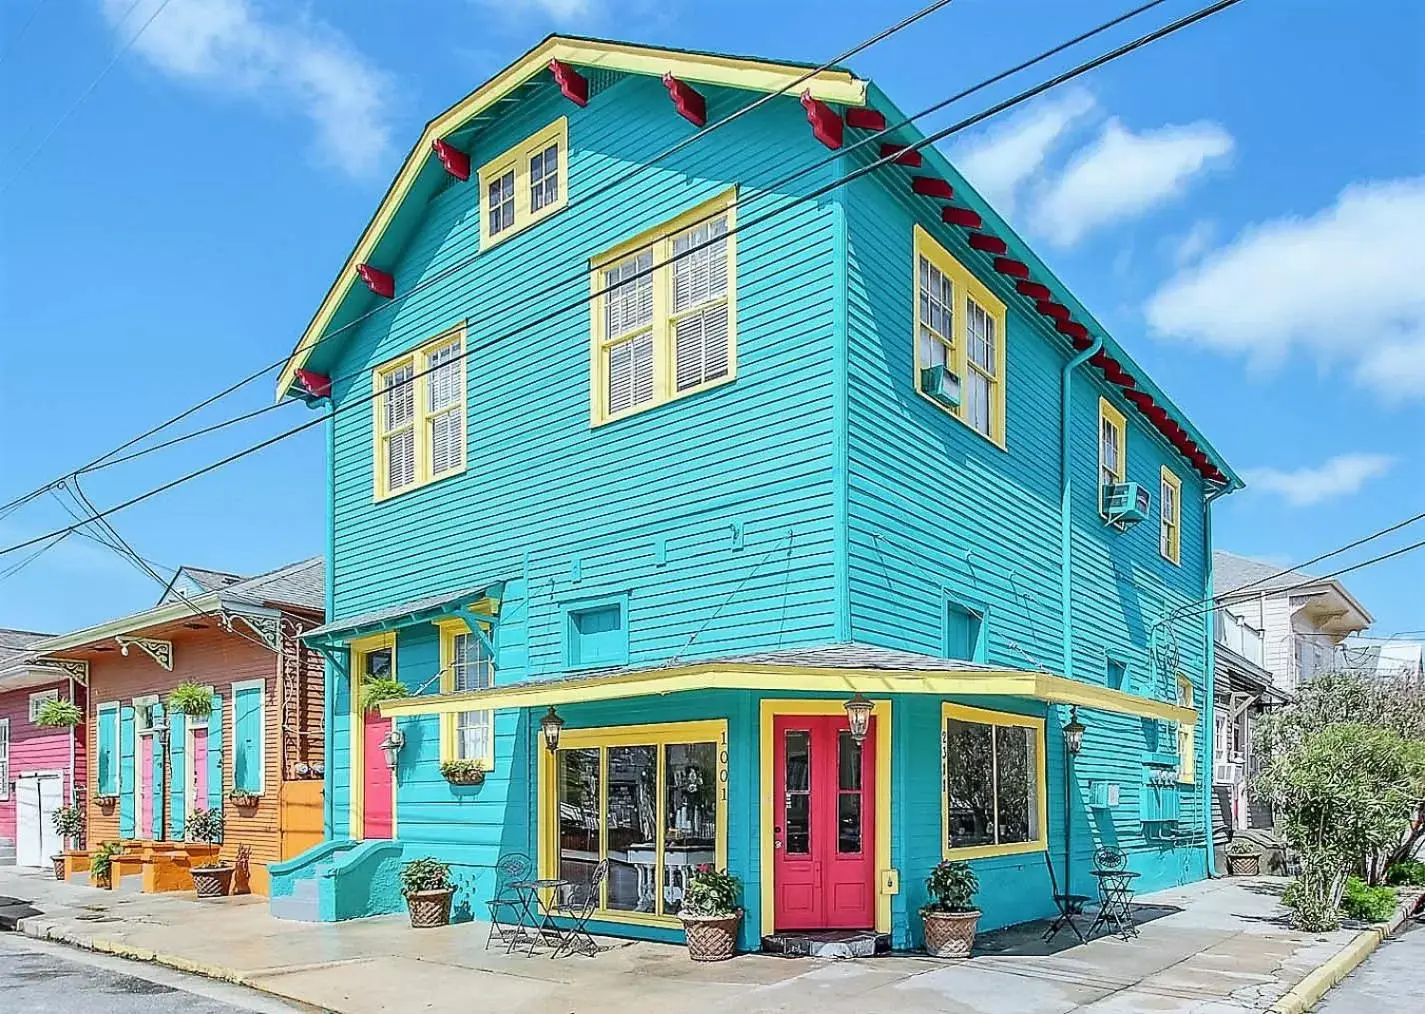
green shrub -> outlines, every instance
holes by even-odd
[[[363,679],[361,686],[361,699],[364,712],[376,711],[381,701],[403,698],[409,696],[409,689],[397,679],[393,677],[376,677]]]
[[[211,689],[191,681],[184,681],[176,686],[168,695],[167,704],[170,711],[178,712],[195,717],[206,717],[211,714],[213,706],[213,697]]]
[[[450,877],[450,865],[430,857],[422,857],[406,863],[401,867],[400,875],[402,886],[402,894],[407,897],[416,892],[443,890],[453,887]]]
[[[185,829],[188,840],[210,844],[217,844],[222,840],[224,829],[224,816],[222,810],[215,808],[209,809],[197,808],[189,814]]]
[[[122,850],[119,842],[107,842],[101,844],[91,859],[90,864],[91,881],[101,881],[109,878],[111,871],[113,858]]]
[[[1394,886],[1425,886],[1425,863],[1417,859],[1404,859],[1395,863],[1387,870],[1385,879],[1387,884]]]
[[[1360,877],[1352,876],[1347,879],[1341,902],[1341,909],[1348,917],[1367,922],[1383,922],[1391,918],[1399,904],[1395,889],[1385,886],[1370,887]]]
[[[722,917],[734,915],[739,911],[738,896],[741,890],[741,882],[737,877],[725,871],[719,871],[708,865],[695,870],[689,877],[679,914],[689,916]]]
[[[60,699],[51,699],[41,705],[36,716],[36,725],[48,728],[74,728],[82,723],[84,716],[82,710],[72,701]]]
[[[52,825],[56,833],[74,845],[82,835],[84,828],[84,815],[80,808],[73,806],[61,806],[52,813]]]
[[[942,912],[949,913],[975,911],[974,896],[979,887],[976,875],[968,863],[961,861],[944,861],[937,865],[925,884],[932,899],[921,908],[921,914]]]

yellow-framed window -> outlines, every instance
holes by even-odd
[[[481,166],[478,172],[480,191],[480,245],[483,250],[505,240],[566,206],[568,199],[568,123],[566,117],[560,117],[538,132]]]
[[[373,385],[378,395],[373,401],[375,498],[380,500],[464,471],[466,462],[466,373],[464,353],[465,329],[463,323],[408,353],[380,365],[374,370]]]
[[[592,259],[591,281],[591,423],[595,426],[736,379],[736,261],[735,188]]]
[[[725,719],[664,724],[564,730],[556,754],[541,750],[539,849],[541,876],[568,880],[579,903],[597,863],[607,859],[610,869],[597,898],[597,919],[675,927],[690,874],[700,865],[727,868],[728,725]]]
[[[488,625],[478,624],[474,628],[463,620],[453,619],[440,622],[440,689],[443,694],[486,689],[495,683],[494,655],[490,649]],[[487,771],[494,767],[493,710],[475,710],[441,716],[440,758],[442,763],[457,760],[473,760],[481,763]]]
[[[999,447],[1005,447],[1006,384],[1005,363],[1006,305],[918,224],[914,230],[915,338],[915,387],[924,397],[923,370],[941,365],[960,378],[960,404],[953,408],[934,398],[930,401]]]
[[[1098,494],[1100,515],[1105,513],[1103,493],[1106,486],[1125,482],[1127,459],[1126,436],[1126,420],[1124,415],[1105,398],[1101,397],[1099,401],[1098,430]]]
[[[1195,726],[1190,723],[1176,723],[1176,746],[1178,757],[1178,782],[1191,785],[1195,780]],[[1179,673],[1175,679],[1176,701],[1179,706],[1186,708],[1194,708],[1194,684],[1187,675]]]
[[[1160,555],[1174,564],[1180,564],[1181,538],[1181,480],[1166,466],[1162,466],[1160,473],[1160,493],[1159,502],[1160,524]]]
[[[947,703],[943,703],[941,729],[942,761],[942,852],[945,859],[967,859],[1041,851],[1047,848],[1047,793],[1044,719]]]

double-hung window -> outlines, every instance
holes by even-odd
[[[510,237],[564,207],[568,198],[568,133],[567,118],[560,118],[483,165],[478,171],[481,199],[481,249],[485,249]]]
[[[917,390],[980,435],[1003,448],[1005,444],[1005,305],[922,227],[914,227],[915,328],[915,381]],[[930,369],[941,366],[959,379],[958,405],[940,395],[933,397],[925,386]]]
[[[29,695],[28,708],[29,720],[31,724],[37,724],[41,710],[46,703],[59,700],[59,690],[55,688],[36,692]]]
[[[1176,749],[1178,756],[1178,781],[1190,784],[1195,780],[1195,729],[1192,723],[1178,722],[1176,726]],[[1180,673],[1175,681],[1176,703],[1181,707],[1190,709],[1194,707],[1194,687],[1190,678]]]
[[[10,734],[10,722],[8,718],[0,719],[0,800],[8,800],[10,796],[9,748]]]
[[[457,693],[487,689],[494,683],[494,658],[490,649],[488,629],[482,626],[472,628],[460,619],[441,623],[441,689],[443,693]],[[493,765],[493,712],[489,710],[472,710],[442,717],[441,761],[470,760],[481,762],[488,771]]]
[[[1160,555],[1174,564],[1180,564],[1181,534],[1181,482],[1175,474],[1164,465],[1160,473]]]
[[[376,437],[375,460],[375,493],[378,500],[465,470],[466,400],[466,375],[464,349],[464,326],[437,338],[414,351],[376,368],[374,382],[378,395],[374,402]]]
[[[967,859],[1044,850],[1047,840],[1047,802],[1045,778],[1045,721],[1038,718],[944,703],[942,707],[942,848],[944,859]]]
[[[592,278],[592,422],[596,425],[734,378],[736,319],[734,190],[729,192],[594,259]]]
[[[1101,514],[1105,513],[1104,500],[1104,487],[1124,482],[1126,474],[1126,419],[1107,399],[1100,398],[1099,407],[1098,438],[1099,457],[1098,484],[1099,509]]]

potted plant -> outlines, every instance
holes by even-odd
[[[925,882],[931,898],[920,910],[924,927],[925,950],[933,956],[947,958],[969,957],[972,949],[980,912],[974,905],[974,897],[979,885],[973,869],[964,861],[943,861],[937,865]]]
[[[453,785],[471,786],[483,784],[485,778],[485,768],[483,762],[475,760],[460,759],[443,762],[440,766],[440,772],[445,779]]]
[[[227,798],[236,807],[240,809],[252,809],[257,806],[261,797],[256,791],[245,789],[234,789],[228,793]]]
[[[1226,852],[1227,869],[1230,876],[1258,876],[1260,871],[1260,853],[1256,845],[1245,837],[1235,837],[1229,845]]]
[[[177,712],[194,717],[207,717],[211,714],[213,706],[213,695],[211,689],[191,681],[184,681],[173,688],[167,698],[167,707],[170,712]]]
[[[112,859],[121,851],[120,843],[111,841],[101,844],[95,852],[90,862],[89,876],[91,886],[108,890],[111,886]]]
[[[704,865],[694,870],[689,877],[678,915],[684,925],[689,957],[696,962],[729,960],[735,954],[738,929],[743,913],[737,902],[742,885],[735,875]]]
[[[112,810],[117,805],[118,797],[116,794],[102,794],[97,794],[93,797],[95,804],[107,813]]]
[[[448,925],[454,886],[450,878],[450,865],[431,857],[422,857],[403,864],[400,873],[403,895],[407,901],[412,928],[427,928]]]
[[[61,699],[53,699],[44,702],[40,707],[36,716],[35,725],[48,728],[75,728],[83,722],[84,716],[83,712],[73,701]]]
[[[234,873],[234,866],[215,857],[212,861],[195,866],[189,869],[198,898],[224,897],[229,893]],[[214,845],[222,840],[224,828],[224,816],[220,809],[205,809],[199,808],[191,812],[187,820],[186,831],[188,840]]]
[[[376,710],[382,701],[409,697],[410,690],[395,677],[385,676],[383,677],[367,677],[362,680],[361,688],[361,700],[364,713]]]
[[[62,806],[52,813],[52,826],[69,848],[77,848],[84,829],[84,813],[76,806]],[[51,856],[56,880],[65,880],[65,854]]]

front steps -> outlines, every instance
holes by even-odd
[[[785,931],[762,937],[762,952],[790,957],[847,958],[864,958],[891,953],[891,936],[870,930],[832,930],[828,931]]]

